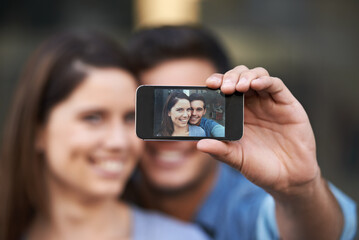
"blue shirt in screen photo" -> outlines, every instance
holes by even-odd
[[[201,120],[200,124],[199,126],[204,129],[207,138],[208,137],[225,137],[225,128],[214,120],[208,119],[203,117]]]

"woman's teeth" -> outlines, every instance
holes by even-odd
[[[123,168],[123,163],[120,161],[104,160],[106,161],[102,161],[98,162],[98,166],[102,169],[109,172],[120,172]]]

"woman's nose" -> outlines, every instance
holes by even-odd
[[[108,128],[105,141],[106,148],[114,150],[119,150],[127,148],[129,143],[128,138],[127,132],[128,132],[124,124],[118,123],[114,123]]]

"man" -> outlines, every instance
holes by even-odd
[[[204,129],[207,137],[224,137],[225,135],[225,128],[214,120],[208,119],[203,117],[206,113],[206,105],[205,100],[203,96],[197,93],[194,93],[190,95],[190,102],[192,110],[192,114],[189,121],[190,124],[199,126]]]
[[[279,79],[270,76],[264,68],[249,69],[244,66],[239,66],[229,71],[228,60],[221,47],[211,35],[202,29],[191,27],[164,27],[137,32],[130,43],[129,51],[142,83],[156,85],[206,85],[212,88],[219,88],[228,95],[236,91],[245,92],[244,127],[244,134],[241,140],[233,142],[223,142],[207,139],[197,142],[147,142],[145,152],[140,164],[140,174],[133,180],[132,197],[142,207],[159,210],[182,220],[196,222],[215,239],[339,239],[352,239],[356,230],[356,207],[354,202],[322,178],[316,158],[315,139],[307,116],[303,108]],[[219,163],[216,159],[228,164]],[[218,72],[226,74],[212,74]]]

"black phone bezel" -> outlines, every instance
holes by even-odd
[[[212,139],[233,141],[238,140],[243,136],[243,108],[244,100],[243,93],[237,92],[230,95],[224,95],[225,99],[225,137],[200,137],[178,136],[174,137],[170,136],[154,136],[153,132],[154,122],[154,89],[202,89],[215,90],[202,86],[176,86],[140,85],[136,91],[136,133],[138,137],[144,140],[157,141],[184,141],[182,140],[193,141],[200,140],[206,138]],[[238,106],[240,106],[241,111],[238,111]]]

